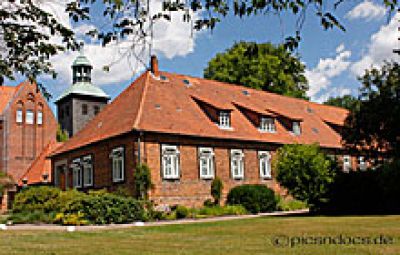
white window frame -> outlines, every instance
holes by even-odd
[[[351,160],[351,156],[349,155],[343,155],[343,172],[348,172],[350,171],[352,167]]]
[[[118,147],[113,149],[111,154],[110,157],[112,161],[112,176],[113,182],[120,182],[125,180],[125,156],[124,147]]]
[[[243,150],[239,149],[231,149],[230,156],[231,174],[232,178],[236,180],[239,179],[244,179],[244,155]]]
[[[300,121],[293,121],[292,124],[292,133],[295,135],[300,135],[301,133],[301,125]]]
[[[93,186],[93,164],[92,155],[87,155],[82,158],[83,179],[83,185],[84,187],[88,187]]]
[[[161,148],[161,156],[162,174],[162,178],[168,180],[175,180],[180,178],[180,153],[178,147],[174,145],[162,145]]]
[[[71,165],[73,176],[73,188],[81,188],[82,186],[82,174],[81,159],[79,158],[73,160]]]
[[[42,125],[43,123],[43,112],[42,111],[38,111],[37,114],[37,123],[38,125]]]
[[[23,110],[20,108],[19,107],[16,111],[16,122],[19,123],[23,123]]]
[[[271,179],[272,177],[271,157],[271,156],[270,152],[266,151],[259,151],[258,153],[259,163],[260,177],[263,179]],[[263,171],[265,168],[266,172]]]
[[[228,111],[220,111],[219,114],[219,121],[218,126],[222,129],[231,129],[231,113]]]
[[[214,162],[214,153],[213,148],[209,147],[200,147],[199,150],[199,174],[201,179],[213,179],[215,171],[213,170],[215,169]],[[206,173],[203,172],[204,169]]]
[[[25,118],[26,124],[30,124],[30,125],[34,124],[34,111],[30,109],[27,109],[26,112],[26,120]]]
[[[358,159],[358,166],[361,171],[363,171],[367,170],[367,164],[365,160],[365,157],[363,156],[359,156]]]
[[[274,118],[262,116],[260,118],[260,122],[259,131],[264,132],[271,133],[275,133],[276,131],[276,127]]]

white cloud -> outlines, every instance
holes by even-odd
[[[129,80],[136,74],[145,68],[144,63],[148,63],[148,45],[144,43],[144,40],[133,43],[133,35],[124,41],[104,47],[98,43],[86,41],[84,49],[85,54],[91,62],[94,68],[92,76],[94,84],[101,85],[110,84]],[[177,13],[173,12],[171,16],[171,20],[158,20],[153,27],[153,52],[159,56],[162,55],[168,58],[173,58],[177,56],[184,56],[190,53],[194,50],[197,33],[192,33],[191,24],[182,21],[182,13]],[[70,84],[72,77],[70,65],[79,53],[75,52],[67,52],[53,57],[52,62],[58,74],[58,78],[65,83]],[[63,23],[67,20],[69,28],[73,27],[64,11],[65,4],[47,5],[47,0],[42,0],[50,12],[57,14],[57,18]],[[85,23],[72,28],[77,34],[78,38],[82,38],[84,34],[95,27],[91,24]],[[151,1],[150,9],[154,12],[162,11],[162,0]],[[103,71],[103,66],[110,66],[110,72]],[[146,38],[147,43],[151,38]],[[140,61],[136,60],[138,55]]]
[[[366,0],[356,6],[350,11],[346,14],[346,17],[351,20],[356,19],[363,19],[369,21],[374,20],[378,20],[385,16],[386,12],[386,8],[382,5],[377,4],[369,0]]]
[[[319,96],[313,99],[315,100],[313,101],[321,103],[325,102],[331,97],[341,97],[345,95],[349,95],[351,94],[351,90],[348,88],[341,86],[343,87],[332,87],[323,92],[322,95]]]
[[[345,71],[349,67],[351,63],[349,59],[351,55],[351,51],[345,49],[344,45],[342,44],[336,48],[337,55],[333,58],[320,59],[316,67],[310,70],[306,70],[305,74],[309,82],[309,91],[306,93],[311,97],[312,101],[317,99],[317,94],[324,90],[328,88],[331,83],[331,79],[339,75]]]
[[[396,14],[387,25],[383,25],[378,32],[372,35],[369,43],[365,52],[362,56],[360,60],[355,62],[351,67],[352,73],[358,76],[363,74],[365,70],[371,68],[372,66],[377,67],[381,66],[384,61],[389,61],[393,60],[400,61],[399,55],[393,53],[393,50],[399,48],[398,37],[398,28],[399,24],[398,21],[400,18],[400,14]]]

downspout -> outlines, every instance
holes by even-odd
[[[139,135],[137,139],[138,150],[137,154],[138,160],[138,165],[140,165],[142,161],[141,160],[141,137],[143,136],[143,132],[139,132]]]

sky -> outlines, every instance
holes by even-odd
[[[400,48],[399,38],[400,14],[390,15],[382,4],[383,0],[348,0],[341,4],[335,12],[336,16],[346,28],[345,32],[338,29],[324,31],[315,17],[308,14],[301,32],[302,40],[296,52],[300,59],[306,66],[306,76],[309,82],[310,89],[307,93],[311,100],[317,102],[323,102],[333,96],[342,96],[348,94],[357,95],[360,84],[357,77],[363,74],[364,70],[373,66],[379,67],[384,61],[399,60],[398,56],[392,53],[394,48]],[[293,16],[284,14],[280,18],[275,15],[261,15],[242,18],[231,16],[226,17],[212,31],[208,30],[196,32],[191,29],[190,23],[184,23],[180,14],[175,14],[170,21],[159,21],[154,26],[153,52],[158,56],[160,70],[179,73],[198,77],[202,77],[204,69],[209,61],[218,53],[224,51],[238,41],[269,42],[276,44],[282,43],[285,37],[289,35],[294,31],[295,23]],[[144,69],[144,65],[132,57],[121,57],[129,45],[123,42],[119,45],[112,45],[105,48],[95,42],[83,37],[84,33],[96,26],[100,26],[101,21],[95,18],[89,22],[75,24],[70,21],[64,11],[64,7],[67,0],[54,1],[50,0],[41,0],[43,8],[54,14],[60,22],[74,30],[80,38],[85,41],[84,53],[94,66],[94,70],[92,79],[95,85],[100,87],[113,98],[123,91]],[[52,62],[59,75],[56,80],[44,76],[39,79],[52,94],[52,103],[72,82],[71,63],[80,54],[76,52],[66,52],[52,58]],[[135,52],[146,62],[148,54],[139,44]],[[160,0],[151,0],[152,10],[161,10]],[[110,65],[110,72],[103,71],[104,65]],[[21,80],[5,82],[14,86]],[[58,38],[52,38],[56,43]],[[51,103],[52,109],[56,107]]]

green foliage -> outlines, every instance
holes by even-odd
[[[211,196],[213,197],[215,206],[216,205],[219,205],[222,196],[223,186],[222,180],[218,177],[217,177],[212,181],[211,186]]]
[[[400,64],[396,63],[387,63],[379,69],[375,68],[367,70],[363,76],[359,78],[362,84],[360,91],[360,104],[358,108],[353,109],[346,121],[346,127],[344,130],[343,138],[350,149],[356,150],[360,149],[373,155],[378,151],[384,151],[387,157],[394,158],[400,158],[400,129],[398,128],[400,125]]]
[[[75,215],[79,213],[83,214],[86,220],[91,223],[97,224],[126,223],[144,219],[144,211],[143,204],[131,198],[126,198],[114,195],[114,194],[107,193],[105,194],[91,194],[73,199],[66,204],[60,211],[66,215]]]
[[[11,219],[21,221],[26,220],[26,222],[40,221],[49,223],[54,222],[64,224],[74,224],[74,222],[79,225],[91,223],[95,224],[126,223],[138,220],[144,220],[145,214],[143,203],[137,201],[132,198],[123,197],[108,193],[105,190],[91,191],[87,194],[76,190],[62,191],[56,188],[44,186],[42,187],[30,187],[17,194],[15,198]]]
[[[36,211],[45,213],[49,213],[55,210],[54,206],[58,203],[56,202],[59,198],[61,193],[60,189],[54,187],[44,186],[38,187],[29,187],[16,194],[13,205],[12,211],[15,213],[22,213],[26,212],[27,213]]]
[[[308,88],[306,77],[304,76],[305,66],[294,56],[282,46],[275,46],[270,43],[259,44],[244,42],[234,44],[232,48],[228,49],[226,52],[217,54],[208,64],[208,66],[204,71],[204,77],[210,79],[241,85],[256,89],[273,92],[279,94],[294,97],[307,99],[306,92]]]
[[[57,129],[56,136],[56,140],[59,142],[64,142],[68,140],[69,139],[69,135],[67,131],[66,130],[62,130],[59,124]]]
[[[205,207],[198,209],[193,210],[192,213],[194,218],[202,218],[202,216],[215,216],[236,215],[245,215],[247,212],[245,208],[241,205],[228,205],[226,206],[219,206]]]
[[[181,205],[178,205],[175,210],[176,218],[179,219],[187,218],[189,215],[189,209]]]
[[[400,179],[400,161],[397,160],[390,163],[387,163],[381,166],[375,171],[358,171],[347,173],[342,172],[337,175],[334,182],[330,186],[328,196],[328,202],[321,205],[321,212],[329,214],[396,214],[400,213],[400,189],[399,185]]]
[[[204,206],[207,207],[211,207],[215,205],[215,201],[214,203],[211,199],[206,199],[203,203]]]
[[[242,185],[232,188],[228,194],[227,199],[227,204],[232,205],[241,205],[248,211],[252,213],[267,212],[274,211],[276,208],[276,204],[277,202],[273,191],[264,185]]]
[[[28,212],[12,213],[7,219],[7,221],[12,221],[14,225],[15,224],[24,224],[29,223],[33,224],[44,223],[53,223],[55,215],[53,212],[49,213],[45,213],[42,211],[30,211]]]
[[[277,150],[277,156],[274,162],[274,166],[276,170],[277,174],[276,178],[279,183],[288,190],[289,193],[296,199],[306,202],[310,209],[315,209],[314,206],[322,202],[326,201],[326,196],[329,184],[333,183],[335,171],[334,165],[320,149],[318,145],[303,145],[295,144],[293,145],[285,145]]]
[[[289,198],[284,198],[278,195],[279,196],[276,196],[278,202],[277,203],[277,210],[282,211],[291,211],[295,210],[306,209],[307,207],[306,203],[303,202],[295,199]]]
[[[134,173],[134,182],[135,188],[136,198],[143,200],[147,200],[148,198],[148,192],[153,186],[151,178],[151,171],[147,165],[145,164],[139,164],[141,165],[137,165],[137,166]]]
[[[352,111],[356,109],[358,109],[360,101],[355,97],[350,95],[345,95],[343,96],[335,97],[331,97],[323,104],[339,107],[344,108],[350,111]]]
[[[14,182],[10,176],[9,176],[5,173],[1,171],[0,172],[0,196],[1,198],[2,194],[6,188],[9,188],[14,186]]]

